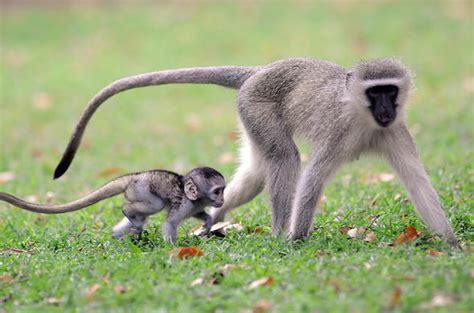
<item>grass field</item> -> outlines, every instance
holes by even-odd
[[[111,227],[121,218],[120,199],[107,200],[82,211],[62,216],[39,216],[0,203],[0,312],[61,312],[65,311],[162,312],[299,312],[470,312],[474,311],[473,203],[473,142],[474,46],[472,2],[450,1],[403,1],[391,2],[300,2],[296,3],[264,2],[236,4],[177,2],[150,7],[140,6],[7,9],[1,19],[0,190],[41,202],[63,203],[74,199],[122,173],[157,168],[184,171],[198,165],[210,165],[222,171],[228,181],[236,165],[236,127],[235,92],[212,86],[168,86],[130,91],[108,101],[93,118],[76,159],[65,177],[55,182],[51,176],[83,107],[98,90],[117,78],[142,72],[179,67],[231,64],[254,65],[294,56],[317,57],[349,66],[361,58],[400,56],[416,73],[416,93],[409,106],[408,121],[429,174],[458,237],[466,251],[453,250],[425,229],[396,179],[384,183],[377,177],[391,170],[377,159],[362,159],[342,169],[325,191],[326,200],[315,220],[315,231],[307,241],[294,243],[271,237],[269,207],[265,194],[230,214],[232,220],[243,225],[243,231],[231,230],[225,238],[198,238],[187,235],[198,222],[190,220],[181,227],[177,246],[199,246],[205,256],[178,261],[167,255],[172,248],[161,239],[160,226],[164,216],[155,217],[143,237],[111,240]],[[369,227],[377,239],[369,242],[340,233],[341,227]],[[395,248],[389,245],[410,224],[422,234],[417,239]],[[271,276],[273,283],[250,290],[250,282]],[[230,264],[237,266],[223,275],[223,268]],[[444,255],[428,256],[430,249]],[[200,277],[205,282],[191,286]],[[375,224],[369,220],[378,215]]]

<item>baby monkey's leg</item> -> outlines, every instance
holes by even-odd
[[[204,212],[200,212],[194,215],[194,217],[203,221],[204,221],[204,223],[202,227],[202,231],[199,234],[199,236],[204,236],[208,234],[209,234],[210,231],[213,223],[213,219],[212,219],[211,215],[210,215],[203,211]]]
[[[147,222],[148,216],[153,214],[157,212],[155,208],[148,203],[144,202],[131,202],[133,203],[128,203],[123,206],[123,213],[128,220],[132,223],[138,233],[140,233]]]
[[[130,232],[130,231],[133,226],[133,225],[127,217],[123,217],[121,221],[113,227],[112,234],[113,237],[115,238],[119,238],[123,236],[123,234]]]

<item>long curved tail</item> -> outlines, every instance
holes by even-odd
[[[147,73],[128,77],[115,81],[100,91],[88,104],[83,112],[66,148],[61,160],[55,170],[54,179],[61,177],[66,172],[73,160],[81,141],[84,132],[90,119],[99,106],[109,98],[118,93],[131,89],[149,86],[169,84],[182,84],[186,83],[201,84],[213,84],[236,89],[240,88],[245,81],[259,70],[259,67],[221,66],[223,67],[214,67],[188,68]]]
[[[75,201],[66,204],[58,205],[48,205],[31,203],[18,198],[4,192],[0,192],[0,200],[7,202],[19,208],[37,213],[52,214],[57,214],[75,211],[91,205],[104,199],[109,198],[124,192],[132,176],[123,176],[109,182],[103,186],[84,197]]]

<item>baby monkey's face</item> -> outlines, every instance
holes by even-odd
[[[214,207],[221,207],[224,203],[224,194],[225,184],[220,184],[211,189],[207,196],[210,202],[210,205]]]

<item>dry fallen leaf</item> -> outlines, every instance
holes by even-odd
[[[445,255],[445,253],[443,252],[438,251],[434,249],[428,249],[427,253],[429,257],[430,256],[436,257]]]
[[[454,304],[457,301],[456,298],[450,295],[442,294],[435,294],[432,299],[430,304],[431,304],[432,307],[442,307]]]
[[[390,299],[389,303],[389,307],[392,308],[396,307],[400,301],[401,295],[401,288],[397,286],[393,291],[391,296]]]
[[[265,299],[261,299],[263,300],[259,300],[254,306],[252,310],[252,313],[263,313],[268,311],[272,307],[272,303],[269,300]]]
[[[98,284],[94,284],[86,290],[86,294],[85,296],[87,301],[90,302],[93,298],[95,294],[100,288],[101,286]]]
[[[116,285],[114,288],[114,292],[117,294],[121,294],[125,293],[126,290],[124,286],[120,285]]]
[[[368,184],[373,184],[381,182],[388,182],[392,181],[395,177],[395,175],[391,173],[377,173],[379,174],[370,175],[364,178],[363,179],[363,183]]]
[[[199,257],[204,255],[204,253],[199,247],[195,246],[191,247],[179,247],[174,249],[169,252],[170,257],[175,258],[184,259],[192,257]]]
[[[263,231],[262,227],[257,226],[255,227],[254,228],[252,232],[255,234],[261,234]]]
[[[272,277],[265,277],[251,282],[248,287],[249,290],[251,290],[261,286],[269,286],[273,284],[273,280]]]
[[[340,227],[339,230],[342,234],[346,234],[353,228],[346,226],[342,226],[344,227]]]
[[[10,275],[6,273],[5,273],[1,275],[0,276],[0,282],[5,283],[9,283],[12,279]]]
[[[25,196],[25,200],[29,202],[36,203],[40,200],[39,199],[37,195],[30,195],[26,197]]]
[[[417,238],[418,236],[418,234],[416,230],[413,226],[408,226],[395,240],[393,243],[394,246],[396,246],[413,240]]]
[[[217,232],[221,234],[225,234],[226,231],[233,229],[238,231],[242,231],[243,227],[241,224],[237,223],[232,223],[228,221],[224,222],[220,222],[215,224],[211,227],[210,233],[214,233]],[[192,229],[191,233],[189,234],[192,235],[198,236],[200,235],[202,230],[203,230],[202,226],[198,226],[198,227]]]
[[[365,233],[366,229],[361,227],[359,228],[354,228],[350,229],[347,233],[348,236],[352,238],[356,238],[356,237],[360,236]]]
[[[194,286],[203,284],[204,280],[203,278],[198,278],[196,279],[191,282],[191,286]]]
[[[48,304],[55,305],[59,305],[64,303],[65,302],[64,300],[59,298],[59,299],[57,298],[52,297],[48,298],[44,301]]]
[[[199,116],[194,114],[189,114],[191,115],[186,116],[185,124],[188,130],[195,132],[201,129],[202,127],[202,123]]]
[[[368,233],[367,233],[364,239],[364,241],[369,242],[375,241],[377,239],[375,233],[371,232],[370,232]]]
[[[50,108],[52,104],[52,100],[50,96],[47,93],[43,92],[38,92],[33,95],[32,102],[34,108],[42,111],[46,110]]]
[[[49,204],[52,202],[55,196],[55,195],[52,191],[48,191],[46,194],[45,199],[46,203]]]
[[[97,175],[101,177],[107,177],[109,176],[121,174],[124,171],[120,168],[116,167],[108,167],[98,172]]]
[[[2,184],[10,181],[16,178],[16,177],[15,173],[11,172],[1,172],[0,175],[0,184]]]
[[[233,156],[232,152],[224,152],[219,156],[218,163],[223,165],[226,164],[231,163],[233,160]]]
[[[239,132],[235,131],[230,131],[232,132],[228,132],[227,136],[229,140],[234,141],[236,141],[239,137]]]
[[[474,92],[474,76],[470,76],[472,77],[467,77],[464,79],[463,86],[466,91],[470,92]]]

